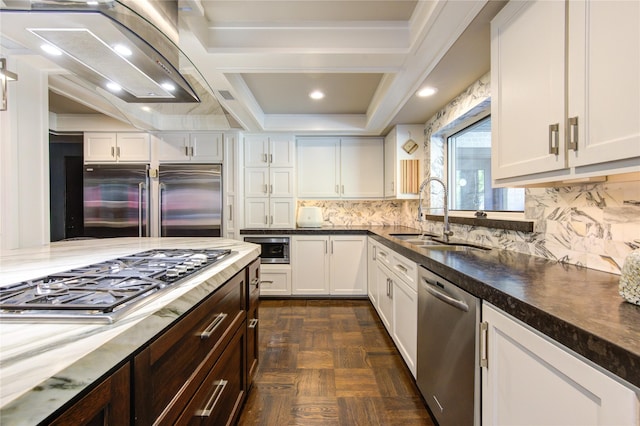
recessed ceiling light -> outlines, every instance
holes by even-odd
[[[51,55],[58,56],[62,55],[62,51],[59,49],[50,44],[44,44],[40,46],[42,50]]]
[[[151,109],[149,106],[142,106],[141,108],[142,110],[147,112],[152,110]]]
[[[120,56],[124,56],[127,57],[132,55],[132,51],[126,46],[122,44],[117,44],[113,46],[114,51],[120,55]]]
[[[87,1],[86,4],[90,6],[96,6],[100,3],[97,1]]]
[[[417,96],[422,97],[426,97],[434,95],[437,91],[437,89],[432,87],[424,87],[417,92]]]
[[[325,96],[325,95],[322,91],[318,90],[313,90],[309,95],[309,97],[315,100],[319,100],[324,98]]]
[[[175,85],[174,85],[170,83],[164,83],[160,85],[166,90],[169,91],[174,91],[176,89]]]
[[[121,86],[113,82],[110,82],[106,85],[109,90],[114,92],[118,92],[123,89],[121,87]]]

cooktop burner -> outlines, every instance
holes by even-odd
[[[44,319],[65,321],[82,319],[110,323],[123,313],[167,287],[176,284],[195,272],[199,272],[232,253],[227,249],[154,249],[124,257],[106,261],[39,278],[0,287],[0,317],[4,320]]]

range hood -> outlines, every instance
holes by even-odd
[[[193,124],[193,129],[229,129],[229,118],[195,65],[178,48],[178,0],[0,0],[0,28],[3,44],[7,40],[56,64],[64,73],[50,73],[50,88],[62,95],[84,103],[100,112],[125,121],[145,130],[181,130],[183,126]],[[101,106],[90,105],[84,100],[95,99],[97,94],[103,101]],[[55,87],[65,87],[65,92],[59,91]],[[119,114],[109,113],[115,109]]]

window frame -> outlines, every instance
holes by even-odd
[[[448,195],[448,201],[449,215],[452,216],[474,218],[477,210],[453,210],[450,208],[454,195],[451,183],[451,171],[449,166],[450,162],[449,159],[450,155],[449,138],[454,135],[470,127],[491,116],[490,108],[486,108],[478,114],[465,117],[456,125],[442,132],[438,132],[438,136],[443,139],[444,176],[446,179]],[[488,218],[508,220],[525,220],[525,215],[524,211],[490,211],[486,211]],[[524,207],[526,210],[526,203]]]

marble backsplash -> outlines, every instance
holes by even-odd
[[[625,258],[633,249],[640,248],[640,206],[623,202],[640,200],[640,182],[631,182],[591,184],[557,188],[535,188],[526,190],[524,219],[534,221],[534,232],[530,233],[502,230],[468,225],[450,224],[456,238],[489,247],[509,250],[538,256],[570,264],[579,265],[619,275]],[[343,200],[299,200],[297,206],[317,206],[322,208],[325,226],[388,225],[402,225],[416,228],[420,226],[416,220],[417,200],[387,200],[365,201]],[[437,234],[442,232],[442,222],[427,221],[423,225],[423,231]]]

